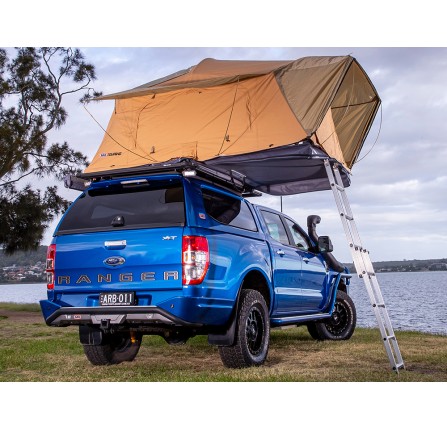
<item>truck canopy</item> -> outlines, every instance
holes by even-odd
[[[347,176],[359,154],[380,104],[380,99],[374,87],[359,63],[351,56],[307,57],[292,61],[235,61],[206,59],[194,66],[132,89],[98,98],[100,100],[115,100],[115,107],[101,145],[85,173],[90,174],[160,163],[178,158],[189,158],[228,172],[234,170],[246,176],[246,182],[261,191],[280,195],[327,189],[329,185],[323,165],[323,160],[329,158],[340,163],[345,169],[344,176],[348,185]]]

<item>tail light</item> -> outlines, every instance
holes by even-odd
[[[47,252],[46,266],[47,282],[47,289],[49,290],[53,290],[54,288],[54,277],[55,264],[56,248],[56,244],[52,244],[48,247]]]
[[[182,251],[183,284],[190,285],[197,285],[203,282],[209,266],[209,248],[207,239],[205,237],[197,236],[183,236]]]

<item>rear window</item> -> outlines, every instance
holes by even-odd
[[[219,193],[204,188],[202,191],[204,206],[208,215],[221,224],[228,225],[251,231],[257,231],[257,227],[252,214],[248,206],[244,201]]]
[[[140,184],[136,185],[120,184],[105,188],[92,189],[84,193],[71,207],[63,219],[57,233],[59,234],[79,232],[128,229],[150,227],[183,226],[185,222],[184,197],[182,184],[162,184],[158,183],[154,185],[148,184]]]

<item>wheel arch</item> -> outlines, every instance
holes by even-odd
[[[273,304],[273,291],[271,285],[268,280],[264,273],[256,269],[252,269],[245,275],[241,284],[241,287],[238,293],[238,299],[240,295],[240,291],[247,289],[251,289],[259,291],[263,296],[266,302],[269,312]]]
[[[243,290],[250,289],[255,290],[261,293],[266,303],[269,314],[273,305],[273,294],[271,284],[268,280],[267,276],[261,271],[257,269],[251,269],[244,275],[236,296],[233,310],[226,329],[222,332],[210,333],[208,335],[208,340],[209,344],[221,346],[230,346],[234,343],[237,319],[240,302],[241,294]]]

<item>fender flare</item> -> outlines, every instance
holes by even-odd
[[[270,297],[270,305],[269,310],[273,305],[274,298],[272,290],[267,278],[264,273],[258,269],[253,269],[245,273],[237,293],[235,304],[229,320],[229,323],[225,331],[221,333],[208,333],[208,343],[212,345],[225,346],[230,346],[234,344],[234,340],[236,331],[237,321],[240,303],[240,297],[243,287],[245,281],[248,275],[254,271],[258,272],[265,280],[266,282]]]

